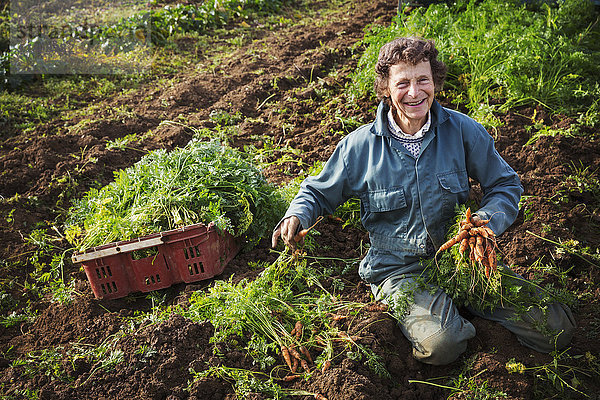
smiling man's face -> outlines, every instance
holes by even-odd
[[[435,89],[430,62],[428,61],[423,61],[415,65],[403,62],[398,63],[390,68],[390,72],[388,80],[388,90],[394,110],[394,118],[396,122],[405,133],[410,134],[414,134],[426,123],[428,111],[433,103]]]

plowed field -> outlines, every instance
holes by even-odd
[[[52,349],[63,355],[75,343],[97,345],[119,332],[124,321],[138,312],[148,312],[153,305],[143,294],[115,300],[95,300],[83,271],[69,265],[64,274],[75,279],[76,299],[66,306],[28,292],[29,275],[35,268],[28,259],[35,245],[25,239],[34,229],[51,227],[71,198],[85,192],[93,184],[108,184],[116,170],[132,165],[148,150],[186,145],[194,133],[186,126],[160,122],[183,120],[197,129],[215,127],[210,113],[221,110],[244,117],[227,140],[238,149],[250,144],[263,149],[271,165],[264,171],[270,181],[283,185],[315,162],[326,160],[342,136],[354,128],[348,121],[369,122],[374,116],[375,104],[364,102],[357,107],[351,107],[343,92],[362,49],[353,47],[370,23],[389,23],[397,11],[396,2],[356,0],[331,12],[319,13],[320,3],[310,5],[311,19],[294,16],[296,23],[283,25],[275,31],[256,26],[255,35],[208,69],[185,68],[167,77],[167,84],[144,85],[128,92],[101,99],[80,99],[91,111],[77,114],[63,114],[23,132],[9,121],[3,121],[0,148],[0,239],[1,280],[19,282],[10,289],[22,308],[37,310],[35,321],[0,328],[0,392],[8,398],[21,398],[27,389],[44,399],[234,399],[235,395],[231,383],[215,378],[199,380],[189,387],[191,367],[197,372],[220,363],[233,367],[255,369],[251,359],[241,351],[221,349],[209,342],[213,327],[208,323],[196,323],[175,314],[165,322],[144,324],[133,333],[113,339],[125,358],[109,372],[80,358],[72,363],[58,362],[67,376],[61,380],[47,374],[27,375],[13,362],[31,352]],[[519,174],[525,189],[526,204],[514,225],[498,240],[506,263],[528,278],[533,263],[542,257],[567,270],[566,287],[580,299],[575,311],[578,326],[570,353],[600,357],[600,292],[598,267],[548,241],[576,240],[597,251],[600,244],[600,213],[594,193],[571,190],[575,182],[567,179],[574,167],[600,169],[600,142],[589,131],[586,136],[545,136],[528,146],[523,146],[532,135],[528,127],[538,120],[551,127],[565,127],[576,121],[535,108],[525,108],[498,115],[503,124],[489,133],[495,138],[498,151]],[[369,310],[355,319],[338,322],[349,333],[361,331],[360,342],[382,357],[392,379],[381,378],[352,357],[339,360],[326,373],[314,372],[310,379],[281,385],[323,394],[328,400],[442,399],[452,392],[432,385],[408,382],[439,377],[470,376],[477,385],[501,391],[510,399],[534,399],[539,380],[531,374],[509,374],[504,366],[512,357],[529,365],[546,365],[553,358],[522,347],[508,331],[488,321],[468,316],[478,330],[464,357],[447,367],[434,367],[418,363],[412,358],[410,345],[388,313]],[[316,255],[359,259],[361,244],[368,241],[367,233],[327,218],[318,227]],[[216,279],[251,279],[260,272],[247,267],[250,261],[276,259],[267,239],[255,248],[238,255]],[[359,279],[356,267],[338,277],[345,282],[344,299],[370,303],[370,289]],[[191,292],[208,288],[211,280],[165,289],[166,303],[185,303]],[[149,133],[126,149],[107,149],[107,142],[133,134]],[[586,391],[593,399],[600,389],[595,377],[586,382]],[[137,350],[145,343],[155,351],[145,359]],[[472,390],[452,398],[475,398]],[[270,142],[278,145],[273,152],[265,151]],[[194,45],[188,40],[177,43],[183,48]],[[275,162],[285,154],[288,162]],[[248,398],[263,399],[258,393]],[[199,65],[204,55],[197,54]]]

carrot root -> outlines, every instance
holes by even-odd
[[[331,319],[333,320],[331,321],[339,321],[345,319],[349,318],[348,317],[347,315],[342,315],[334,314],[336,315],[332,315]]]
[[[311,364],[313,363],[312,358],[309,351],[308,350],[305,346],[301,346],[300,348],[300,352],[304,355],[305,359]]]
[[[288,375],[282,378],[282,380],[286,382],[290,382],[302,377],[302,375],[292,374],[293,375]]]
[[[367,310],[370,311],[380,311],[382,312],[387,311],[388,307],[386,304],[380,303],[375,303],[368,306],[367,305]]]
[[[299,232],[294,236],[294,240],[295,242],[299,242],[307,235],[309,231],[313,229],[323,218],[322,216],[319,216],[314,224],[312,225],[308,228],[304,229]]]
[[[460,230],[458,234],[440,246],[438,252],[441,252],[446,250],[458,243],[469,236],[469,231],[467,230]]]
[[[492,229],[487,226],[489,219],[480,219],[472,214],[471,209],[467,208],[464,215],[464,219],[458,222],[459,228],[457,234],[439,247],[438,253],[449,249],[459,243],[459,254],[465,257],[467,251],[470,262],[478,264],[483,270],[487,279],[489,279],[491,272],[497,270],[497,260],[495,248],[497,248],[496,235]]]
[[[301,321],[297,321],[294,328],[296,338],[299,339],[302,337],[303,329],[303,325]]]
[[[306,360],[302,359],[301,361],[300,359],[300,363],[303,369],[308,373],[311,373],[310,368]]]
[[[282,355],[286,363],[290,369],[291,371],[293,367],[293,366],[289,350],[288,349],[288,348],[282,345],[281,348]]]
[[[296,359],[301,360],[303,359],[299,352],[293,347],[289,347],[288,350],[289,350],[289,354],[293,357],[298,358]]]

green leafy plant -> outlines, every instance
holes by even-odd
[[[533,144],[542,137],[555,137],[560,135],[566,137],[574,137],[578,135],[577,129],[572,127],[565,129],[554,129],[546,126],[542,126],[537,132],[533,134],[530,138],[525,144],[524,146],[529,146]]]
[[[503,109],[525,104],[539,104],[553,111],[571,114],[586,113],[597,99],[599,86],[595,77],[600,73],[598,45],[599,30],[596,13],[591,2],[584,0],[565,0],[552,7],[545,4],[537,8],[529,8],[520,1],[458,1],[451,5],[434,4],[427,8],[417,8],[408,15],[401,14],[390,27],[375,26],[360,44],[368,47],[360,60],[349,91],[354,98],[372,94],[374,69],[380,46],[398,36],[421,36],[435,40],[441,58],[449,67],[447,85],[454,92],[455,99],[466,104],[472,114],[484,123],[494,118],[489,115],[501,105]]]
[[[123,13],[129,16],[116,19],[108,15],[104,21],[99,21],[95,24],[81,26],[81,17],[66,15],[61,15],[63,19],[60,23],[61,32],[77,32],[78,35],[65,34],[55,37],[35,36],[13,46],[11,54],[13,63],[23,72],[39,71],[52,73],[57,70],[79,72],[91,66],[97,73],[99,69],[105,73],[128,72],[128,63],[137,57],[142,61],[144,57],[144,48],[150,44],[165,46],[174,35],[190,32],[202,32],[222,26],[233,20],[242,20],[247,18],[276,13],[285,2],[282,0],[224,0],[220,1],[207,1],[196,4],[185,4],[169,5],[151,10]],[[36,58],[40,51],[49,46],[60,50],[45,55],[43,63]],[[68,57],[67,54],[79,54],[84,53],[87,57]],[[92,57],[97,61],[91,65],[88,60]],[[3,51],[0,55],[7,58]],[[73,36],[81,40],[74,41]],[[50,25],[52,21],[44,21]]]
[[[565,240],[558,239],[554,240],[549,238],[540,236],[528,230],[527,233],[537,238],[552,244],[556,246],[556,251],[559,253],[565,253],[572,254],[595,268],[600,268],[600,249],[594,249],[587,246],[583,246],[579,241],[571,239]]]
[[[29,311],[18,313],[20,312],[14,311],[10,312],[9,314],[0,316],[0,325],[1,325],[7,328],[19,325],[23,323],[31,323],[36,319],[36,313]]]
[[[244,235],[250,243],[255,243],[270,232],[276,222],[275,218],[282,213],[285,203],[256,167],[240,152],[214,141],[208,142],[193,140],[186,146],[172,151],[158,150],[145,156],[130,168],[116,172],[114,182],[100,189],[92,189],[71,208],[66,236],[80,250],[119,240],[125,240],[190,224],[202,222],[206,224],[214,222],[219,229],[226,230],[237,236]]]
[[[118,150],[133,149],[129,145],[140,140],[137,134],[129,134],[123,137],[112,140],[107,142],[106,148],[110,150]]]
[[[188,387],[188,391],[193,387],[193,383],[201,379],[209,377],[221,379],[231,383],[233,387],[235,394],[238,399],[244,399],[253,394],[259,393],[270,396],[268,398],[279,399],[284,398],[284,391],[279,384],[276,383],[273,378],[263,373],[243,369],[220,366],[218,367],[211,367],[205,371],[197,372],[194,370],[189,370],[193,378]]]
[[[457,398],[466,398],[476,400],[494,400],[509,397],[505,392],[488,387],[488,382],[481,377],[488,369],[482,370],[474,374],[472,372],[474,364],[477,358],[477,355],[466,359],[464,363],[454,377],[443,377],[433,378],[425,381],[419,380],[409,380],[409,383],[425,384],[447,390],[451,393],[447,398],[452,398],[455,396],[460,396]],[[444,383],[437,383],[443,379]]]
[[[573,187],[574,191],[581,195],[588,192],[594,200],[596,206],[600,206],[600,180],[598,174],[598,168],[593,170],[590,165],[584,166],[581,160],[578,165],[573,161],[569,166],[571,172],[566,179],[566,184]]]
[[[284,388],[279,385],[272,376],[260,372],[243,369],[220,366],[218,367],[211,367],[205,371],[197,372],[191,368],[190,372],[193,378],[189,384],[187,390],[192,392],[194,383],[200,380],[208,378],[218,378],[230,383],[233,387],[236,397],[241,400],[246,399],[257,394],[261,394],[269,396],[268,398],[277,400],[288,398],[288,396],[310,396],[315,399],[318,394],[304,390]]]
[[[506,370],[511,374],[515,373],[522,374],[528,373],[533,374],[538,384],[536,389],[537,395],[545,397],[557,391],[565,395],[576,393],[589,399],[590,395],[584,392],[582,384],[583,377],[589,378],[600,377],[600,364],[596,356],[590,353],[572,355],[569,348],[560,352],[556,351],[552,353],[552,360],[548,363],[537,365],[527,366],[523,363],[512,358],[505,365]],[[543,384],[548,384],[552,387],[548,388]]]
[[[65,279],[65,267],[70,265],[70,260],[66,255],[73,250],[69,246],[65,246],[64,237],[51,234],[47,229],[34,229],[26,239],[26,243],[34,247],[28,259],[28,263],[34,267],[33,271],[28,275],[32,282],[28,284],[33,293],[43,294],[50,293],[52,301],[64,304],[70,304],[79,293],[75,290],[75,280],[69,281]],[[53,227],[55,233],[59,233],[58,228]]]
[[[238,283],[219,281],[205,293],[196,292],[190,299],[190,306],[185,310],[181,310],[182,315],[195,321],[209,320],[216,329],[211,341],[215,343],[231,343],[233,338],[251,337],[245,348],[261,368],[271,368],[273,372],[283,369],[297,373],[289,362],[286,352],[293,354],[293,349],[300,351],[303,347],[312,352],[319,352],[315,362],[321,367],[342,354],[363,362],[377,374],[383,377],[390,377],[380,357],[369,348],[358,342],[359,338],[341,331],[331,323],[331,316],[365,307],[361,304],[340,302],[319,283],[322,275],[315,268],[319,262],[329,261],[287,252],[282,252],[275,262],[264,269],[258,278],[250,282],[243,280]],[[310,373],[308,364],[302,368],[302,373]],[[278,358],[280,365],[272,367]]]
[[[53,380],[57,379],[63,381],[69,381],[70,379],[63,367],[63,347],[56,347],[39,351],[29,352],[25,358],[16,360],[11,363],[11,368],[22,369],[24,374],[32,378],[39,374],[45,375],[49,377]]]

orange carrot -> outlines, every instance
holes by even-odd
[[[488,236],[493,238],[494,237],[496,236],[492,229],[486,226],[483,226],[485,227],[481,227],[488,233]]]
[[[291,374],[293,375],[288,375],[281,379],[286,382],[290,382],[297,379],[302,377],[302,375],[301,375]]]
[[[476,227],[481,227],[489,223],[489,219],[482,220],[484,219],[481,219],[473,221],[473,225]]]
[[[347,315],[343,315],[335,314],[331,316],[331,319],[334,321],[339,321],[345,319],[349,318],[348,317]]]
[[[489,260],[487,256],[484,256],[481,261],[480,261],[482,265],[486,267],[490,267]]]
[[[321,372],[323,373],[331,367],[331,362],[330,360],[326,360],[323,364],[322,369],[321,367]]]
[[[469,246],[468,239],[469,238],[464,238],[460,243],[459,252],[464,255],[464,254]]]
[[[471,223],[466,221],[461,221],[460,224],[460,229],[463,230],[469,230],[473,228],[475,226]]]
[[[474,237],[470,237],[469,240],[470,253],[469,256],[470,260],[475,261],[475,254],[476,238]]]
[[[288,349],[291,356],[297,358],[298,360],[302,360],[302,356],[300,354],[294,347],[290,346]]]
[[[482,236],[486,238],[488,237],[488,235],[487,231],[486,231],[481,228],[473,228],[469,231],[469,235],[472,236]]]
[[[288,348],[283,345],[281,345],[281,349],[282,355],[286,363],[290,369],[291,370],[293,366],[292,363],[292,362]]]
[[[476,261],[481,261],[484,257],[484,253],[485,251],[483,245],[483,239],[485,239],[481,236],[477,236],[475,250]]]
[[[300,345],[300,351],[304,356],[308,362],[312,364],[313,363],[312,358],[309,351],[308,350],[303,344],[301,347]]]
[[[488,250],[487,259],[488,257],[488,261],[492,269],[495,271],[497,270],[497,264],[496,253],[493,247],[492,247]]]
[[[301,359],[300,362],[301,365],[304,370],[308,373],[310,373],[310,367],[308,365],[307,361],[303,359]]]
[[[341,330],[338,334],[340,338],[346,339],[351,341],[355,341],[359,340],[359,337],[357,336],[351,336],[347,333],[342,331]]]
[[[465,216],[465,220],[469,223],[473,222],[472,221],[472,214],[470,208],[470,207],[466,209]]]
[[[317,393],[315,394],[314,395],[315,400],[328,400],[327,398],[320,394]]]
[[[388,308],[389,307],[385,304],[381,303],[375,303],[368,306],[367,305],[367,310],[370,311],[380,311],[382,312],[387,310]]]
[[[465,230],[461,230],[458,234],[449,240],[441,246],[438,250],[438,252],[441,252],[446,250],[458,243],[469,236],[469,231]]]
[[[307,235],[310,230],[314,228],[323,218],[322,216],[319,216],[316,221],[313,225],[306,229],[304,229],[299,232],[294,236],[294,240],[295,242],[299,242]]]
[[[299,365],[299,360],[295,357],[293,357],[291,372],[296,373]]]
[[[299,339],[302,337],[303,329],[303,325],[301,321],[297,321],[294,328],[296,338]]]

